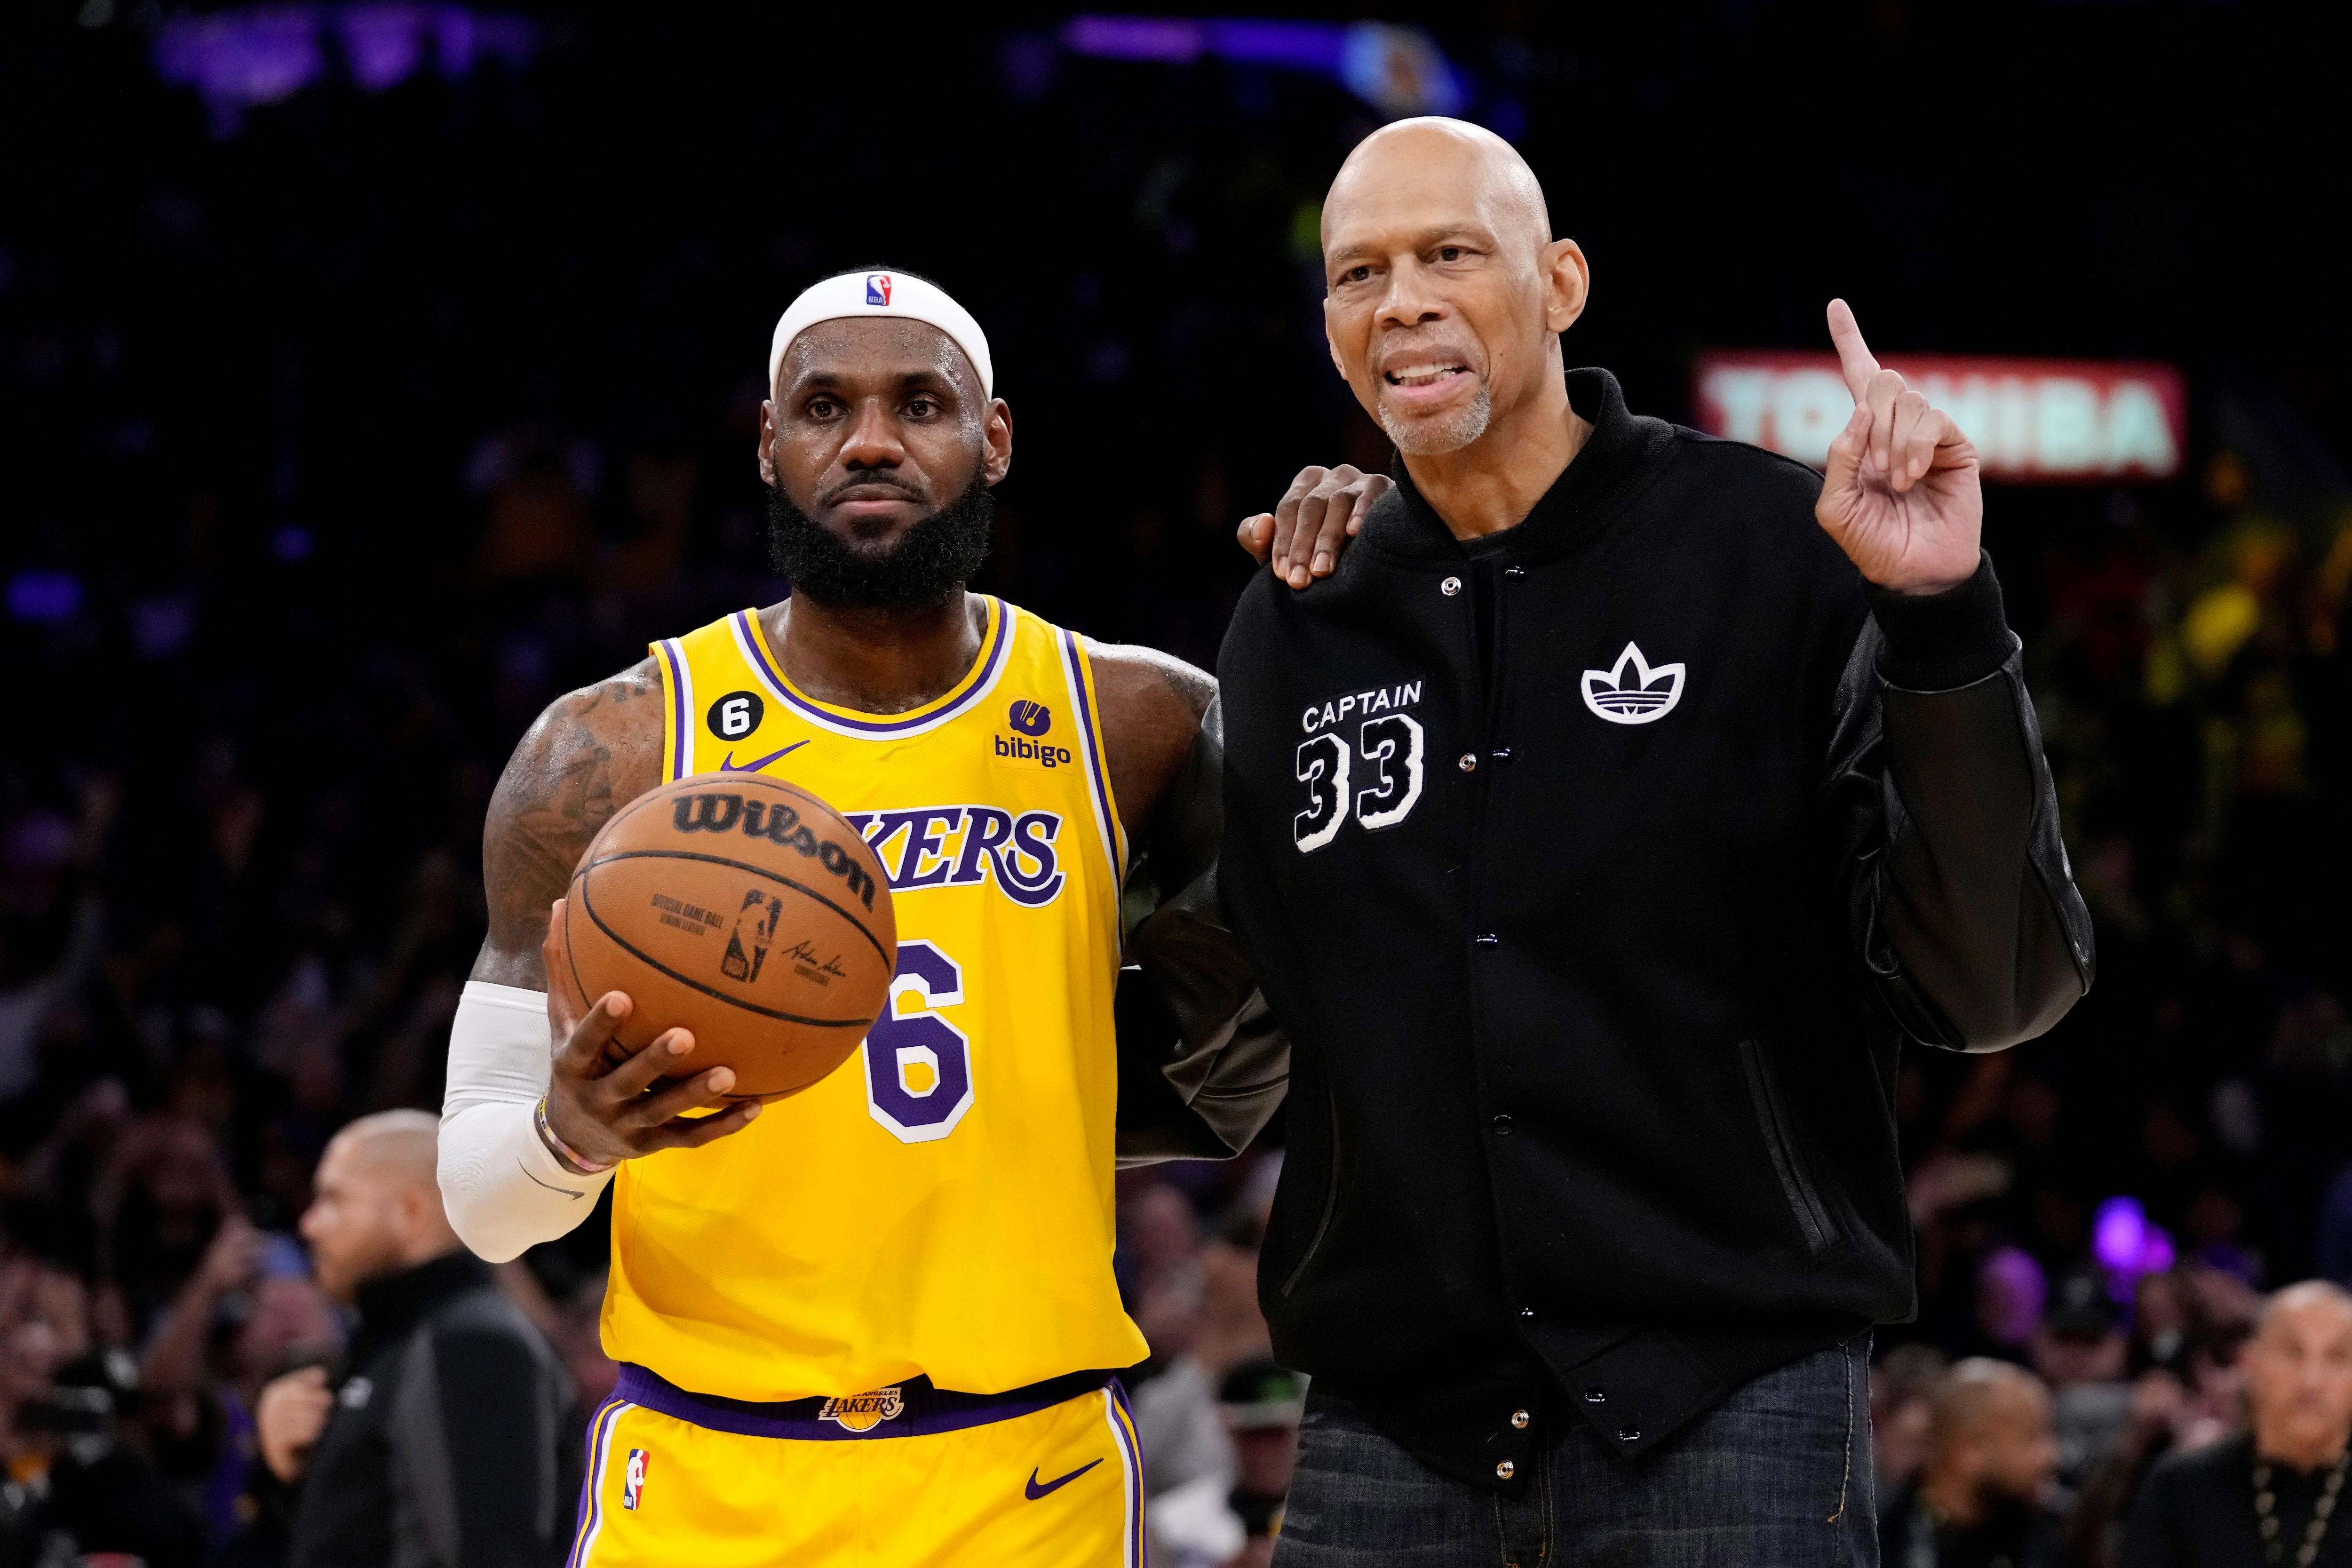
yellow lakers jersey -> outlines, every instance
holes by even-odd
[[[964,679],[939,700],[906,714],[871,715],[814,700],[790,684],[755,613],[744,611],[653,647],[665,695],[664,775],[761,770],[822,796],[865,835],[888,875],[898,921],[898,965],[887,1007],[858,1051],[816,1086],[767,1107],[747,1129],[702,1149],[668,1151],[624,1163],[614,1184],[613,1268],[602,1323],[606,1352],[688,1390],[757,1401],[862,1394],[926,1373],[938,1388],[994,1394],[1080,1369],[1131,1365],[1148,1348],[1122,1309],[1113,1277],[1115,1062],[1112,1006],[1119,956],[1118,889],[1127,852],[1104,762],[1090,665],[1079,638],[991,598],[980,657]]]

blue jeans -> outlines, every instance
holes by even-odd
[[[1868,1339],[1860,1336],[1753,1379],[1641,1459],[1622,1461],[1578,1418],[1538,1450],[1532,1477],[1503,1494],[1439,1476],[1363,1421],[1344,1400],[1313,1394],[1301,1431],[1297,1467],[1274,1561],[1275,1568],[1853,1568],[1878,1565],[1867,1399]]]

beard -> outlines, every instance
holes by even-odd
[[[1408,455],[1435,455],[1457,450],[1479,439],[1486,431],[1492,416],[1491,391],[1482,384],[1473,402],[1440,421],[1409,423],[1393,414],[1383,398],[1379,401],[1380,422],[1400,452]]]
[[[872,550],[840,539],[797,507],[779,487],[771,487],[769,509],[771,558],[777,571],[790,581],[793,592],[825,605],[858,608],[903,608],[935,604],[964,587],[989,554],[994,500],[984,481],[976,477],[971,485],[953,500],[908,527],[894,545]]]

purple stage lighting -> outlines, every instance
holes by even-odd
[[[1414,26],[1370,22],[1344,24],[1275,19],[1152,17],[1082,16],[1072,18],[1061,34],[1062,45],[1073,53],[1121,60],[1182,65],[1211,56],[1245,64],[1315,72],[1331,78],[1391,117],[1459,113],[1467,99],[1459,76],[1426,30]]]
[[[353,81],[367,91],[382,91],[411,77],[430,61],[446,78],[464,75],[484,56],[519,66],[539,47],[539,25],[521,16],[476,12],[461,5],[380,0],[362,4],[270,5],[169,17],[156,39],[152,59],[160,79],[196,89],[211,111],[215,132],[232,134],[247,109],[282,100],[328,75],[331,43]]]
[[[2138,1276],[2170,1268],[2176,1258],[2172,1239],[2163,1228],[2148,1222],[2143,1204],[2134,1196],[2118,1195],[2103,1202],[2095,1211],[2093,1234],[2094,1252],[2099,1262],[2115,1277],[2119,1291],[2126,1291]]]

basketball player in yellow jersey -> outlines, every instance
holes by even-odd
[[[1097,646],[964,586],[986,552],[991,487],[1009,469],[1013,430],[977,324],[940,289],[909,275],[872,273],[818,283],[779,322],[758,456],[791,598],[658,643],[646,662],[556,702],[521,742],[493,798],[484,847],[491,928],[453,1036],[441,1177],[454,1223],[478,1253],[498,1259],[570,1229],[614,1180],[614,1260],[602,1331],[623,1379],[594,1421],[573,1568],[664,1563],[1140,1564],[1143,1502],[1134,1431],[1110,1373],[1147,1354],[1113,1282],[1114,989],[1120,962],[1119,891],[1130,848],[1192,756],[1214,687],[1202,672],[1154,651]],[[612,1041],[631,1000],[610,993],[587,1010],[548,996],[550,914],[588,840],[617,807],[667,778],[757,769],[825,797],[866,834],[891,878],[900,947],[889,1006],[858,1053],[814,1088],[772,1104],[731,1101],[729,1069],[693,1070],[694,1039],[674,1029],[630,1058]],[[1226,1142],[1237,1148],[1279,1098],[1279,1076]]]

